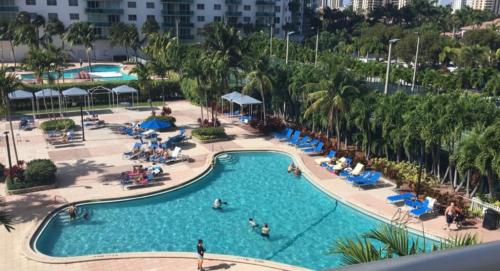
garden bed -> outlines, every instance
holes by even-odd
[[[192,137],[196,139],[202,143],[210,143],[214,142],[231,140],[233,138],[226,134],[224,128],[222,127],[204,127],[202,128],[197,128],[192,131]]]
[[[56,184],[56,173],[57,169],[55,165],[51,160],[45,159],[35,159],[26,164],[26,166],[22,163],[13,167],[11,173],[7,172],[6,175],[11,175],[12,177],[7,177],[6,182],[7,192],[10,194],[16,194],[32,192],[53,188]]]

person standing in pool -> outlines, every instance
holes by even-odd
[[[68,209],[67,211],[69,216],[71,220],[75,219],[77,214],[77,210],[75,206],[76,205],[71,205]]]
[[[203,240],[199,238],[197,246],[198,262],[198,270],[203,270],[203,266],[202,268],[203,262],[204,254],[206,250],[205,249],[203,245]]]
[[[261,229],[261,235],[264,237],[269,237],[269,235],[270,229],[268,224],[266,222],[266,225],[265,223]]]

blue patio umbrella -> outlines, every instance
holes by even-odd
[[[140,127],[144,129],[154,129],[156,130],[161,129],[165,129],[171,127],[172,125],[169,121],[153,118],[140,124]]]

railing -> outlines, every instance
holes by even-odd
[[[495,212],[500,213],[500,207],[494,205],[483,201],[476,197],[472,197],[474,198],[470,199],[470,208],[474,210],[480,210],[483,212],[487,209],[491,209],[497,211]]]
[[[194,25],[193,23],[189,22],[179,22],[178,25],[180,27],[193,27]],[[164,22],[162,25],[165,27],[176,27],[176,23],[174,22]]]
[[[257,0],[256,3],[256,5],[272,5],[274,6],[276,2],[275,0]]]
[[[398,257],[386,260],[362,264],[358,264],[344,267],[340,270],[347,271],[390,271],[413,270],[426,270],[430,271],[447,270],[459,271],[482,270],[480,271],[498,270],[500,251],[500,241],[496,241],[478,245],[446,250],[437,251],[432,253],[413,256]]]
[[[228,5],[239,5],[243,2],[240,0],[225,0],[225,3]]]
[[[88,13],[94,13],[111,14],[123,14],[124,12],[124,10],[123,9],[107,8],[87,8],[84,10]]]
[[[227,17],[237,17],[242,16],[242,12],[236,11],[228,11],[225,13]]]
[[[193,0],[163,0],[160,2],[165,3],[179,3],[192,4],[193,2]]]
[[[19,8],[16,6],[0,6],[0,12],[15,12],[19,11]]]
[[[275,13],[273,12],[256,12],[256,16],[259,17],[274,17],[275,15]]]
[[[163,10],[162,13],[162,15],[167,16],[192,16],[194,14],[193,11],[189,10],[185,11],[187,10],[182,11],[180,10]]]

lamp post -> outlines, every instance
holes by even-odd
[[[416,76],[417,67],[418,63],[418,59],[419,47],[420,37],[418,32],[415,32],[415,33],[417,36],[417,43],[415,59],[413,75],[412,82],[411,90],[412,92],[414,91]]]
[[[12,179],[12,165],[10,149],[9,140],[8,136],[9,132],[7,131],[4,132],[5,136],[7,152],[9,167],[9,178]]]
[[[390,68],[391,58],[391,54],[392,44],[393,44],[400,40],[398,39],[393,39],[389,40],[388,60],[387,65],[386,76],[385,81],[384,94],[387,95],[388,91],[388,83]]]
[[[80,109],[81,122],[82,136],[82,141],[85,141],[84,121],[83,114],[83,107],[80,103],[79,105]],[[78,105],[74,102],[71,104],[74,106]]]
[[[274,24],[270,23],[272,24],[269,24],[270,28],[270,58],[272,55],[272,44],[273,34]]]
[[[286,53],[285,64],[288,64],[289,48],[289,36],[295,33],[294,31],[290,31],[292,32],[287,32],[286,35]]]

